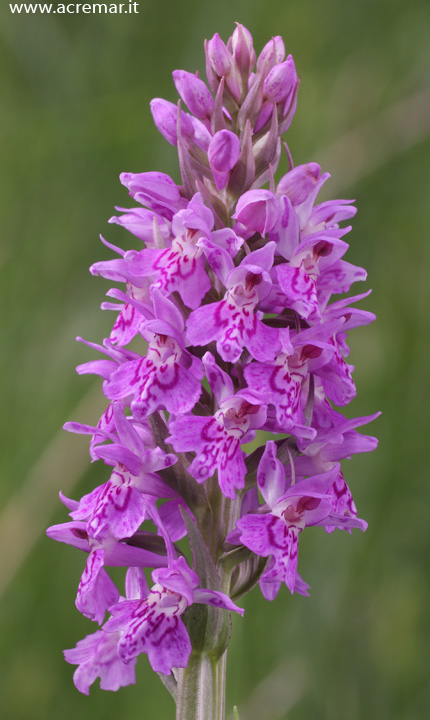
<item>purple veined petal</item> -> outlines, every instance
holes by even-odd
[[[163,586],[168,587],[168,579],[172,577],[182,576],[186,584],[183,587],[183,593],[187,599],[188,604],[192,604],[193,600],[191,590],[198,586],[199,579],[197,574],[188,564],[186,560],[182,555],[172,560],[168,569],[155,570],[152,574],[152,576],[155,582],[160,582]]]
[[[231,437],[225,442],[220,454],[218,469],[218,481],[220,489],[224,496],[229,498],[234,499],[236,495],[236,490],[243,489],[245,483],[246,467],[240,446],[240,442]]]
[[[184,501],[179,498],[175,498],[160,506],[159,513],[163,526],[173,543],[181,539],[186,536],[186,529],[179,507],[186,508]]]
[[[119,225],[123,227],[142,241],[151,245],[154,240],[154,220],[156,220],[162,237],[166,240],[170,237],[170,230],[164,218],[160,215],[148,209],[136,207],[128,209],[118,208],[115,209],[120,210],[124,213],[119,216],[112,216],[108,222]]]
[[[123,412],[122,405],[118,402],[112,403],[113,408],[114,420],[119,439],[122,444],[130,449],[133,454],[140,455],[145,451],[145,447],[140,436],[134,428],[130,418],[126,418]]]
[[[158,343],[163,342],[162,336],[176,343],[176,354],[182,356],[185,347],[183,333],[181,332],[169,323],[162,319],[153,318],[153,319],[147,321],[141,331],[143,338],[150,344],[152,344],[152,349]]]
[[[310,492],[303,495],[301,493],[279,501],[273,512],[278,516],[280,514],[286,519],[288,527],[296,528],[299,533],[305,527],[320,525],[332,512],[332,503],[331,496],[320,492]],[[297,486],[306,481],[302,480]]]
[[[232,258],[236,256],[244,241],[230,228],[222,228],[211,233],[211,237],[212,243],[227,251]]]
[[[199,400],[202,390],[200,382],[188,371],[182,367],[178,362],[170,366],[166,364],[160,366],[159,370],[153,372],[152,368],[146,367],[143,373],[138,392],[131,404],[133,415],[138,419],[143,419],[156,410],[162,408],[175,415],[179,415],[190,411]]]
[[[206,345],[210,342],[215,339],[218,334],[220,325],[219,316],[221,307],[225,301],[221,301],[202,306],[192,311],[187,321],[187,339],[189,344],[194,345]]]
[[[194,590],[197,586],[199,581],[198,575],[189,567],[185,559],[182,556],[172,561],[169,568],[162,568],[154,570],[152,574],[153,581],[161,585],[172,593],[177,593],[186,599],[187,605],[193,604],[193,596]]]
[[[270,581],[266,580],[262,577],[259,582],[259,585],[264,598],[269,601],[273,601],[277,596],[282,584],[281,581],[274,580]]]
[[[132,395],[133,399],[131,406],[132,412],[137,421],[141,421],[146,416],[161,407],[165,407],[167,411],[176,414],[182,413],[192,409],[200,396],[202,389],[199,380],[184,365],[194,371],[196,367],[190,356],[182,351],[177,341],[171,336],[174,332],[166,322],[156,320],[149,323],[147,327],[159,333],[151,341],[147,350],[147,355],[139,360],[124,364],[118,368],[104,388],[104,393],[112,399],[118,399]]]
[[[125,601],[121,598],[120,601],[112,605],[109,609],[109,611],[113,616],[107,620],[103,627],[103,630],[108,633],[121,631],[133,617],[136,614],[141,610],[147,606],[141,599],[134,599]]]
[[[143,569],[139,567],[132,567],[127,570],[125,583],[127,600],[140,600],[146,598],[149,593],[149,589]]]
[[[194,603],[207,604],[220,608],[235,612],[243,616],[245,611],[241,608],[240,608],[223,592],[205,589],[196,589],[194,592]]]
[[[338,444],[326,445],[321,453],[322,459],[325,461],[334,462],[345,458],[349,458],[351,455],[364,452],[370,452],[377,448],[378,442],[377,438],[354,432],[344,434],[342,442]]]
[[[116,307],[120,310],[116,319],[109,337],[112,342],[117,345],[122,346],[129,344],[140,331],[144,320],[142,316],[131,303],[128,303],[121,307]],[[102,309],[106,309],[108,304],[103,302]]]
[[[359,529],[365,532],[368,526],[367,522],[361,519],[354,517],[350,517],[343,515],[339,515],[332,513],[319,522],[315,523],[316,525],[330,528],[351,530],[352,529]]]
[[[217,365],[213,356],[210,352],[206,352],[202,359],[203,364],[206,376],[218,403],[219,406],[225,398],[234,395],[234,388],[233,383],[229,375],[223,371]]]
[[[83,434],[92,435],[99,434],[103,439],[114,440],[115,438],[115,434],[107,432],[100,428],[72,421],[73,422],[67,422],[63,425],[63,429],[69,432],[79,434]],[[116,369],[117,367],[116,363],[115,365]]]
[[[342,329],[345,331],[361,326],[369,324],[377,318],[374,313],[354,308],[335,309],[334,307],[336,303],[334,303],[327,307],[325,313],[326,318],[334,317],[343,318],[344,324]]]
[[[335,266],[348,249],[348,244],[339,237],[335,235],[341,232],[340,230],[326,230],[323,232],[318,232],[307,235],[305,239],[297,246],[295,253],[295,262],[297,263],[299,257],[303,257],[305,253],[312,258],[312,263],[316,265],[320,276],[330,271],[331,267]],[[350,228],[345,228],[341,231],[347,230]]]
[[[81,613],[90,619],[102,624],[107,609],[119,599],[119,593],[115,585],[103,568],[105,551],[102,548],[91,552],[88,557],[85,569],[80,582],[76,599],[76,607]]]
[[[241,308],[246,305],[250,311],[256,308],[257,304],[263,302],[270,293],[273,286],[271,275],[258,265],[251,262],[247,264],[243,261],[239,266],[234,268],[229,274],[226,280],[226,286],[229,292],[225,296],[225,300],[231,300]],[[265,260],[271,261],[272,254],[270,246],[269,249],[264,248],[264,254],[262,258],[262,262]],[[258,317],[262,316],[261,312]]]
[[[369,291],[350,297],[344,298],[333,303],[327,307],[327,312],[332,312],[334,313],[341,310],[345,308],[352,303],[358,302],[358,301],[367,297],[371,294],[372,290],[367,290]],[[348,310],[355,310],[355,308],[348,308]]]
[[[240,516],[242,516],[249,512],[253,511],[258,507],[260,503],[258,491],[257,487],[255,486],[246,491],[243,495],[241,504],[240,509]],[[240,544],[240,541],[238,540],[239,534],[239,530],[234,530],[226,538],[227,542],[231,542],[231,544]],[[232,535],[236,536],[234,540],[227,539]]]
[[[265,599],[271,601],[275,599],[282,584],[280,580],[267,578],[272,574],[272,571],[276,564],[274,558],[272,558],[267,569],[267,576],[265,572],[259,582],[260,588]],[[294,592],[306,597],[309,597],[309,585],[304,581],[297,571],[295,574],[294,588]]]
[[[94,455],[99,458],[103,459],[106,464],[113,466],[120,464],[124,466],[133,475],[137,476],[142,470],[142,460],[125,446],[116,443],[109,445],[100,445],[94,449]]]
[[[294,310],[306,320],[311,316],[319,317],[320,313],[315,283],[305,270],[300,267],[296,267],[288,265],[279,265],[274,269],[281,289],[285,296],[286,305]]]
[[[226,285],[227,278],[230,272],[235,268],[231,256],[227,250],[214,244],[212,241],[206,238],[200,238],[197,243],[200,248],[202,248],[209,264],[224,285]]]
[[[289,502],[292,497],[307,497],[324,498],[338,475],[340,467],[337,463],[326,472],[318,474],[308,478],[301,480],[288,488],[283,498],[279,498],[277,505],[277,509],[282,513],[281,506]]]
[[[367,272],[362,268],[351,264],[343,260],[339,260],[338,262],[326,270],[318,279],[318,289],[328,289],[335,293],[349,292],[351,286],[354,282],[367,280]]]
[[[322,379],[324,389],[328,397],[338,406],[344,406],[350,403],[356,395],[356,388],[351,373],[352,367],[345,362],[337,346],[338,345],[334,345],[334,351],[329,362],[322,367],[315,369],[315,373]]]
[[[197,455],[187,470],[200,484],[213,475],[218,468],[218,481],[222,492],[226,497],[235,498],[235,488],[243,488],[246,468],[240,447],[240,431],[229,432],[225,427],[221,418],[211,417],[188,416],[179,418],[170,423],[169,428],[172,434],[165,441],[170,442],[177,451],[195,451]]]
[[[99,275],[104,278],[112,281],[121,283],[125,282],[137,288],[144,288],[148,286],[148,277],[150,273],[144,270],[141,256],[133,251],[128,251],[131,253],[123,259],[117,259],[98,262],[91,265],[90,270],[91,274],[95,276]],[[139,252],[151,253],[151,249]]]
[[[61,501],[67,508],[71,510],[75,510],[79,506],[79,502],[67,497],[60,491],[59,493],[59,497]]]
[[[187,601],[180,595],[166,592],[163,586],[158,584],[152,587],[150,592],[145,600],[123,601],[111,607],[112,618],[105,624],[104,629],[108,632],[122,631],[122,636],[118,646],[118,653],[121,660],[127,663],[141,653],[146,653],[153,669],[164,674],[170,674],[173,667],[183,667],[187,665],[191,649],[191,645],[188,635],[180,617],[187,607]],[[163,601],[167,599],[171,600],[163,607]]]
[[[105,565],[113,567],[165,567],[168,563],[168,557],[127,543],[133,542],[133,538],[125,542],[108,543],[106,548]]]
[[[194,74],[182,70],[176,70],[172,73],[176,89],[192,114],[201,119],[205,119],[211,115],[213,108],[213,99],[209,90],[203,81]]]
[[[370,415],[353,418],[347,420],[344,416],[338,413],[336,417],[336,421],[333,425],[333,431],[336,433],[345,433],[356,428],[356,427],[360,427],[371,422],[376,419],[381,415],[381,412],[377,412]],[[330,438],[331,429],[327,429],[327,438]]]
[[[239,267],[246,267],[248,268],[255,267],[256,270],[269,272],[273,265],[274,259],[274,255],[276,247],[275,243],[270,241],[260,248],[248,254],[241,263]]]
[[[306,597],[309,597],[310,593],[309,594],[310,587],[302,578],[298,573],[296,573],[296,577],[294,589],[294,592]]]
[[[340,222],[350,219],[355,216],[357,209],[351,204],[354,200],[332,200],[320,204],[314,207],[309,218],[309,226],[314,227],[321,225],[325,227],[331,227],[335,226]]]
[[[180,333],[182,333],[184,328],[184,321],[182,313],[174,302],[170,300],[157,288],[153,288],[152,293],[152,297],[156,318],[164,321],[168,323]]]
[[[286,486],[285,471],[282,465],[276,456],[276,444],[272,441],[268,441],[258,467],[257,478],[258,486],[262,495],[271,510],[278,500],[286,492]]]
[[[105,489],[106,483],[98,486],[89,493],[83,496],[75,509],[70,513],[71,517],[75,520],[87,521],[94,511],[96,507],[100,497],[103,493]],[[88,528],[86,528],[86,532],[88,532]]]
[[[279,200],[279,208],[280,212],[279,217],[276,223],[269,234],[269,240],[276,242],[276,254],[280,255],[287,260],[291,259],[295,252],[300,240],[300,233],[299,222],[297,216],[290,199],[286,195],[282,195]]]
[[[290,535],[285,522],[272,514],[249,514],[244,516],[237,521],[236,526],[241,532],[240,542],[259,556],[267,557],[275,553],[285,552],[289,549],[291,542]]]
[[[106,296],[114,298],[123,302],[127,306],[132,306],[140,316],[142,323],[154,318],[154,314],[152,305],[149,301],[150,291],[150,277],[142,277],[139,287],[127,284],[127,294],[117,288],[112,288],[107,291]],[[138,328],[143,331],[144,323]],[[139,256],[142,260],[143,255]],[[145,257],[147,252],[145,249]],[[142,267],[142,262],[139,266]]]
[[[118,365],[116,362],[109,360],[97,360],[95,361],[91,361],[81,364],[76,367],[76,371],[79,375],[88,374],[94,374],[98,375],[104,379],[108,380],[114,371],[118,369]]]
[[[280,550],[274,552],[273,557],[274,562],[273,567],[265,571],[262,577],[263,580],[282,580],[293,595],[296,584],[298,552],[298,531],[289,530],[283,522],[286,533],[285,538],[287,545]],[[281,540],[281,527],[275,526],[277,541]]]
[[[259,300],[257,283],[253,282],[262,276],[257,276],[245,267],[238,267],[231,272],[227,281],[228,290],[223,300],[199,308],[192,312],[187,323],[187,333],[188,341],[194,345],[206,345],[215,338],[217,342],[217,349],[223,360],[234,363],[238,361],[245,346],[256,360],[273,359],[279,346],[277,330],[264,325],[255,312],[256,307]]]
[[[188,242],[177,238],[174,243],[175,247],[165,250],[154,265],[153,272],[155,279],[152,285],[153,289],[159,289],[167,296],[177,291],[180,295],[182,300],[187,307],[194,309],[200,305],[205,295],[211,288],[211,282],[205,271],[205,260],[200,250],[198,242]]]
[[[127,662],[141,652],[146,652],[150,663],[154,671],[169,675],[173,667],[186,667],[191,653],[191,643],[186,629],[180,617],[167,615],[160,612],[147,620],[148,628],[134,636],[131,643],[126,631],[118,646],[120,658]]]
[[[344,317],[340,316],[332,321],[328,321],[299,331],[291,330],[291,342],[292,348],[290,354],[299,353],[300,349],[308,345],[319,347],[324,347],[329,346],[334,349],[330,341],[337,332],[344,328],[345,321]]]
[[[186,229],[195,230],[200,230],[204,235],[209,235],[214,225],[214,217],[212,211],[203,203],[202,194],[198,192],[193,195],[186,208],[180,210],[172,219],[172,231],[174,235],[182,235]]]
[[[94,634],[88,635],[77,643],[76,647],[64,651],[65,660],[69,663],[78,665],[73,677],[76,688],[83,694],[89,695],[89,689],[96,679],[100,677],[100,689],[116,691],[120,688],[135,683],[135,668],[136,660],[126,665],[118,658],[117,647],[120,637],[120,633],[107,633],[102,630],[97,630]]]
[[[182,452],[194,449],[197,452],[204,442],[207,435],[207,430],[205,427],[212,418],[190,415],[170,420],[169,425],[170,434],[166,439],[166,443],[171,443],[176,452]]]
[[[104,565],[115,567],[159,567],[167,565],[167,557],[124,542],[109,541],[106,546],[105,550]],[[90,548],[87,530],[87,522],[74,521],[49,527],[46,532],[50,538],[73,546],[88,553],[90,552]]]
[[[141,492],[159,498],[178,499],[178,494],[174,489],[169,487],[158,475],[152,472],[144,472],[141,476],[132,479],[134,486]],[[168,467],[176,462],[176,457],[172,454],[165,456],[167,461],[164,467]]]
[[[338,515],[344,515],[352,517],[357,517],[357,510],[349,488],[343,476],[342,472],[339,472],[338,476],[335,480],[329,491],[332,498],[333,512]],[[327,532],[331,532],[331,529],[326,527]]]
[[[127,349],[114,347],[106,338],[103,342],[103,346],[86,340],[78,336],[76,340],[91,348],[111,357],[115,361],[119,364],[127,360],[139,357],[136,353]]]
[[[105,485],[104,491],[100,494],[97,504],[92,513],[87,526],[89,535],[97,540],[101,540],[111,536],[119,540],[132,537],[146,518],[148,514],[148,504],[150,500],[133,486],[132,479],[128,473],[116,471],[112,474],[111,478]]]
[[[102,243],[107,247],[122,257],[124,256],[126,251],[125,251],[121,248],[113,244],[108,241],[100,234],[99,236]]]
[[[255,317],[253,328],[248,330],[246,346],[252,356],[257,360],[263,362],[274,358],[280,347],[278,330],[276,328],[272,328],[266,325],[259,319]]]
[[[81,550],[88,552],[90,550],[86,526],[86,522],[78,522],[74,521],[51,526],[46,530],[46,534],[52,539],[63,543],[71,545]]]
[[[103,433],[109,433],[114,442],[116,438],[114,433],[115,429],[113,417],[113,410],[111,402],[102,415],[97,425],[97,431],[90,442],[90,456],[93,461],[99,460],[98,458],[94,453],[95,448],[103,442],[104,442],[104,437]],[[144,432],[144,428],[142,428],[142,433]]]

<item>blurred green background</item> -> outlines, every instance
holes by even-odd
[[[138,15],[12,15],[4,2],[0,12],[0,52],[1,234],[0,247],[1,334],[0,575],[0,715],[5,720],[152,718],[164,720],[174,717],[174,704],[143,656],[138,662],[137,685],[112,694],[93,686],[88,699],[72,687],[73,668],[63,661],[61,651],[95,629],[73,606],[84,557],[79,552],[45,539],[45,526],[68,519],[57,497],[60,489],[76,498],[106,478],[101,465],[88,466],[87,439],[65,434],[60,428],[67,419],[95,422],[104,403],[98,381],[75,374],[74,367],[95,355],[73,340],[77,334],[99,343],[107,333],[113,316],[97,309],[110,283],[90,277],[87,266],[111,255],[98,241],[98,233],[129,248],[134,243],[124,230],[105,224],[115,205],[129,205],[128,195],[117,179],[121,171],[163,170],[179,180],[175,150],[159,136],[152,123],[148,103],[153,96],[176,99],[170,72],[176,68],[204,71],[203,40],[218,32],[227,40],[237,19],[251,29],[258,52],[271,36],[281,33],[302,77],[298,111],[287,137],[296,164],[316,159],[333,175],[324,197],[354,197],[358,206],[348,260],[367,268],[373,293],[361,306],[377,312],[378,322],[349,336],[359,395],[348,410],[350,416],[382,410],[384,415],[366,430],[381,438],[377,452],[345,462],[345,471],[361,515],[370,522],[367,534],[327,533],[316,527],[301,536],[300,570],[313,589],[311,598],[291,597],[285,588],[271,605],[256,591],[244,601],[245,620],[235,619],[229,655],[228,708],[238,703],[241,720],[358,720],[364,718],[416,720],[429,716],[429,537],[428,406],[430,247],[428,239],[429,215],[429,6],[427,0],[357,0],[246,0],[140,2]]]

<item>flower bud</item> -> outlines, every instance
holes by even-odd
[[[280,36],[275,36],[265,45],[258,58],[257,63],[257,72],[266,64],[267,72],[268,72],[277,64],[282,62],[285,56],[285,48],[283,40]]]
[[[320,178],[321,168],[317,163],[312,162],[298,166],[282,177],[277,186],[277,195],[287,195],[290,199],[293,205],[297,206],[304,202],[315,189]]]
[[[178,109],[176,105],[170,102],[160,98],[154,98],[150,103],[151,110],[156,127],[166,140],[173,145],[177,146],[177,129]],[[193,125],[189,116],[181,110],[181,134],[188,136],[193,136]]]
[[[233,60],[233,58],[229,50],[217,33],[209,40],[206,47],[207,63],[215,72],[218,78],[225,77],[228,89],[235,99],[239,99],[241,94],[240,83],[240,76]]]
[[[237,135],[227,130],[221,130],[214,135],[209,146],[208,153],[208,157],[211,169],[222,173],[227,172],[234,167],[239,158],[240,150],[240,142]]]
[[[270,119],[272,115],[274,105],[270,102],[264,102],[261,109],[255,124],[254,128],[254,132],[257,133],[265,126]]]
[[[231,72],[233,65],[232,57],[225,44],[217,33],[207,42],[207,56],[210,63],[215,72],[219,77],[226,76]]]
[[[180,197],[180,193],[176,184],[169,175],[162,172],[152,171],[140,173],[121,173],[120,178],[122,184],[127,187],[132,197],[139,193],[143,193],[154,199],[173,204],[179,203]]]
[[[252,70],[255,64],[256,56],[253,46],[253,41],[251,33],[241,24],[237,23],[237,26],[232,35],[232,47],[233,55],[237,68],[241,75],[247,76]]]
[[[212,113],[213,107],[213,99],[211,94],[205,83],[201,79],[190,73],[183,70],[176,70],[172,73],[176,89],[190,111],[198,118],[203,119],[207,117]]]
[[[277,198],[268,190],[260,189],[262,190],[251,190],[245,193],[240,197],[236,207],[236,212],[233,216],[245,230],[245,234],[240,232],[241,235],[247,238],[251,237],[255,232],[265,235],[273,228],[278,218],[279,212],[279,206]]]
[[[271,70],[265,80],[264,85],[264,97],[270,102],[279,103],[286,99],[297,80],[297,75],[293,59],[290,54],[286,61],[275,65]]]

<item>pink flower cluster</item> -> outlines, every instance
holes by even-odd
[[[283,583],[292,591],[307,595],[308,587],[297,572],[298,535],[308,526],[365,530],[340,467],[340,460],[376,448],[375,438],[359,434],[356,429],[377,416],[348,419],[335,407],[345,407],[356,395],[346,341],[347,330],[372,322],[374,315],[353,305],[369,293],[334,300],[366,277],[366,271],[345,261],[347,227],[340,225],[356,214],[350,200],[317,201],[317,195],[329,176],[315,162],[294,167],[287,147],[290,170],[276,183],[274,177],[281,155],[281,135],[287,130],[294,115],[299,84],[293,60],[279,36],[271,39],[256,58],[251,33],[239,24],[226,45],[217,34],[206,45],[207,86],[199,76],[179,69],[172,74],[181,101],[152,100],[151,108],[157,129],[178,150],[181,184],[162,172],[124,173],[120,177],[135,204],[109,221],[121,225],[139,239],[138,249],[126,252],[102,240],[117,256],[91,266],[92,273],[124,285],[107,293],[112,300],[101,307],[116,312],[112,333],[101,345],[85,342],[103,356],[77,367],[78,372],[100,375],[108,406],[96,427],[69,422],[65,429],[90,435],[91,460],[101,460],[113,470],[108,480],[77,501],[61,497],[70,511],[71,522],[49,528],[49,536],[85,551],[88,557],[75,601],[80,612],[103,627],[64,653],[67,661],[78,665],[74,683],[85,694],[98,676],[103,689],[115,690],[134,681],[134,668],[138,654],[146,653],[154,670],[166,675],[187,665],[192,647],[187,619],[191,605],[204,604],[217,613],[244,612],[233,602],[258,582],[266,599],[273,600]],[[123,598],[105,568],[112,566],[128,567]],[[190,542],[192,561],[177,542],[187,535]],[[154,567],[150,589],[142,568]],[[270,432],[273,439],[264,444],[262,431]]]

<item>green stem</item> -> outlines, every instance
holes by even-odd
[[[192,653],[187,668],[178,672],[178,683],[176,701],[176,720],[225,720],[225,685],[227,650],[218,660],[207,654]]]

